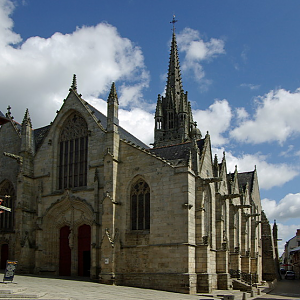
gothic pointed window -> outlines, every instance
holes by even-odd
[[[174,116],[173,112],[168,112],[168,117],[169,125],[169,129],[173,129],[174,127]]]
[[[158,129],[158,130],[162,129],[162,122],[161,118],[157,118],[156,125],[156,129]]]
[[[150,230],[150,189],[148,185],[144,180],[140,179],[132,186],[131,191],[131,230]]]
[[[82,187],[87,185],[87,162],[88,140],[88,129],[86,121],[77,113],[73,113],[65,122],[62,130],[60,135],[59,144],[59,189]]]
[[[12,231],[14,228],[14,208],[16,196],[15,195],[15,191],[13,186],[11,182],[7,180],[5,180],[5,181],[1,183],[0,188],[1,201],[1,205],[6,207],[11,208],[11,212],[5,211],[3,211],[0,215],[0,231]]]

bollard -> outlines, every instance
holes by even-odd
[[[246,292],[243,292],[243,295],[242,300],[246,300],[247,299],[247,295]]]
[[[261,295],[261,290],[259,288],[257,291],[257,295]]]
[[[234,300],[235,298],[235,296],[233,295],[223,295],[223,300]]]
[[[254,292],[255,291],[251,290],[251,297],[254,297]]]

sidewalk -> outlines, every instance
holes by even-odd
[[[31,275],[16,275],[14,279],[13,283],[0,283],[0,299],[7,298],[11,300],[16,299],[27,299],[76,300],[129,300],[133,299],[140,300],[186,300],[219,299],[223,299],[216,296],[221,295],[231,294],[235,295],[235,300],[243,300],[243,293],[239,291],[214,291],[213,294],[203,294],[191,295],[160,291],[155,290],[138,288],[121,286],[105,285],[89,281],[86,281],[75,278],[70,279],[68,278],[57,278],[39,277]],[[249,292],[247,295],[247,299],[255,299],[250,297]]]

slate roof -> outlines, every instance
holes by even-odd
[[[0,112],[0,125],[7,123],[9,121],[1,111]]]
[[[188,161],[190,153],[191,147],[191,142],[187,142],[185,143],[179,144],[161,147],[149,149],[150,152],[162,158],[172,162],[176,164],[184,163]],[[200,150],[200,155],[202,154],[204,143],[204,139],[197,140],[197,144]]]
[[[238,179],[239,187],[244,189],[248,182],[249,187],[249,191],[251,192],[253,187],[254,173],[254,171],[249,172],[239,173],[238,174]]]
[[[34,136],[35,144],[35,148],[38,149],[41,145],[51,126],[52,125],[47,125],[49,126],[42,127],[34,130]]]

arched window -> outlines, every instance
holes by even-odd
[[[131,191],[131,230],[150,230],[150,189],[148,185],[144,180],[140,179],[132,186]]]
[[[77,113],[73,113],[65,122],[62,129],[59,141],[59,189],[78,187],[87,185],[87,162],[88,140],[88,129],[86,121]]]
[[[3,200],[1,205],[11,208],[11,212],[6,211],[2,211],[4,212],[0,214],[0,230],[3,231],[12,231],[14,228],[14,213],[15,195],[15,191],[13,186],[11,182],[7,180],[5,180],[0,186],[0,193],[1,197],[0,198]],[[7,196],[9,197],[4,197]]]
[[[168,119],[169,125],[169,129],[173,129],[174,127],[174,113],[172,112],[168,112]]]
[[[157,118],[156,125],[156,129],[162,129],[162,122],[161,118]]]

